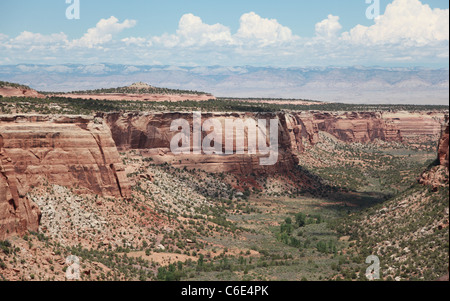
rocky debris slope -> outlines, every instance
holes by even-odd
[[[448,117],[447,122],[443,127],[438,149],[438,165],[423,174],[419,181],[421,185],[417,184],[386,202],[373,207],[363,212],[351,216],[341,222],[335,228],[341,235],[350,235],[355,247],[350,247],[347,253],[354,254],[374,255],[378,256],[381,262],[382,276],[384,280],[434,280],[447,275],[448,280],[449,206],[448,155],[449,141],[448,136],[449,132]]]
[[[338,226],[338,232],[350,236],[355,245],[345,252],[356,257],[361,256],[361,265],[367,256],[374,255],[379,257],[381,264],[381,271],[383,280],[434,280],[447,274],[448,270],[449,212],[448,186],[434,192],[426,186],[417,185],[392,199],[367,211],[349,218]]]

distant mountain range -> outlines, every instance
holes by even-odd
[[[212,66],[206,67],[144,66],[104,64],[86,65],[67,64],[63,65],[35,65],[21,64],[0,66],[0,80],[27,85],[39,91],[69,92],[69,91],[119,87],[142,81],[151,85],[176,89],[206,91],[220,97],[252,97],[308,99],[332,102],[372,104],[449,104],[449,69],[361,67],[322,67],[288,68],[256,67],[247,66],[233,67]]]

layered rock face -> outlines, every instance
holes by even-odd
[[[438,137],[440,130],[440,125],[444,117],[443,113],[431,113],[427,114],[402,112],[396,113],[362,112],[349,112],[347,113],[301,113],[295,115],[301,124],[310,137],[314,137],[318,131],[326,132],[345,142],[358,142],[363,143],[372,142],[376,140],[395,142],[414,142],[423,140],[425,138]],[[313,138],[312,141],[316,140],[318,138]]]
[[[174,156],[170,151],[170,142],[177,132],[170,131],[170,124],[177,119],[186,119],[191,126],[191,139],[190,144],[192,153],[192,130],[193,118],[192,113],[132,113],[122,114],[118,113],[102,115],[111,129],[113,138],[118,148],[123,150],[136,149],[143,150],[157,162],[166,162],[179,166],[185,166],[189,168],[199,168],[212,172],[258,173],[265,172],[285,172],[291,170],[298,162],[297,154],[302,154],[308,145],[313,145],[319,141],[319,132],[323,131],[331,134],[342,141],[366,143],[378,140],[392,142],[406,142],[410,143],[438,139],[444,114],[440,113],[380,113],[374,112],[360,113],[291,112],[293,113],[262,114],[246,113],[211,113],[202,115],[202,121],[212,118],[218,119],[223,127],[225,119],[239,120],[254,119],[278,119],[279,158],[277,164],[271,167],[260,166],[258,156],[240,155],[216,155],[212,156],[191,154]],[[243,138],[247,141],[248,137],[246,131]],[[203,132],[202,139],[208,134]]]
[[[438,137],[441,130],[441,124],[445,115],[441,113],[430,114],[416,113],[378,113],[374,112],[364,113],[341,113],[300,112],[294,113],[264,114],[260,115],[249,113],[219,113],[202,115],[203,120],[210,118],[224,119],[229,118],[240,119],[251,118],[255,119],[262,118],[279,118],[281,128],[281,142],[285,142],[291,146],[292,150],[303,151],[302,141],[307,141],[311,144],[317,143],[319,138],[319,131],[330,133],[340,140],[346,142],[372,142],[378,140],[394,142],[409,141],[427,138]],[[114,140],[119,148],[130,149],[168,148],[174,133],[169,130],[172,121],[180,118],[185,119],[192,123],[192,114],[186,113],[130,113],[122,115],[116,113],[104,115],[111,128]]]
[[[319,142],[319,131],[325,131],[346,142],[366,142],[378,140],[403,142],[418,141],[439,136],[444,114],[386,113],[363,113],[284,112],[280,113],[215,113],[201,114],[202,122],[211,118],[217,119],[224,130],[225,121],[250,120],[256,121],[276,119],[278,126],[278,150],[276,163],[272,165],[262,165],[260,160],[268,155],[248,155],[248,127],[234,138],[233,149],[236,150],[236,140],[243,139],[245,154],[217,155],[193,154],[193,113],[121,113],[99,114],[95,117],[71,116],[0,116],[0,239],[13,234],[22,234],[27,230],[37,230],[40,216],[39,208],[25,196],[33,187],[48,183],[69,187],[78,193],[92,193],[107,196],[129,198],[131,194],[130,187],[117,150],[140,150],[142,154],[152,158],[155,163],[169,163],[175,166],[200,169],[210,172],[222,172],[240,174],[289,174],[299,163],[298,155],[304,152],[306,148]],[[183,118],[190,124],[190,154],[174,155],[170,150],[171,139],[180,132],[170,130],[172,121]],[[448,127],[442,136],[439,156],[442,165],[448,166]],[[222,135],[224,141],[231,134],[224,131]],[[211,133],[202,131],[201,140]],[[257,127],[258,136],[262,129]]]
[[[24,229],[33,230],[37,228],[39,214],[37,208],[24,196],[35,186],[50,183],[69,187],[80,193],[91,193],[108,196],[129,198],[130,194],[130,187],[116,147],[108,127],[101,120],[85,117],[16,116],[0,116],[0,133],[2,168],[2,173],[0,179],[0,226],[0,239],[6,232],[22,234]]]
[[[248,174],[253,173],[257,174],[272,173],[282,170],[290,171],[298,162],[291,152],[291,138],[286,126],[286,121],[283,114],[259,114],[237,113],[211,113],[201,114],[202,121],[213,118],[219,121],[222,127],[222,140],[225,144],[225,137],[231,133],[225,133],[225,120],[244,120],[253,119],[257,125],[258,120],[263,119],[269,124],[271,119],[278,119],[278,159],[276,164],[268,166],[262,165],[260,159],[269,155],[248,155],[248,128],[244,127],[244,132],[234,133],[233,155],[209,155],[193,153],[193,113],[133,113],[121,114],[117,113],[103,115],[111,129],[112,135],[119,150],[140,149],[144,155],[150,156],[157,163],[169,163],[178,167],[199,168],[208,172],[229,172],[239,174]],[[170,130],[171,122],[178,119],[184,119],[190,123],[190,154],[174,155],[170,149],[170,143],[178,132]],[[244,154],[236,154],[236,142],[239,138],[244,140]],[[207,135],[211,132],[202,132],[201,142]],[[226,151],[223,144],[222,151]]]
[[[0,240],[4,240],[7,236],[15,234],[23,235],[27,231],[38,231],[39,223],[41,217],[41,213],[37,205],[27,198],[23,189],[19,190],[18,187],[18,182],[15,173],[14,167],[10,158],[5,155],[2,145],[2,140],[0,135]]]

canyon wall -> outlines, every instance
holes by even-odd
[[[105,196],[129,198],[131,194],[130,187],[120,158],[108,127],[99,119],[88,117],[15,116],[0,116],[0,140],[1,152],[0,197],[0,239],[8,234],[22,234],[27,229],[36,231],[40,214],[35,204],[31,203],[25,195],[34,187],[50,184],[56,184],[73,188],[74,192],[81,193],[92,193]]]
[[[289,113],[214,113],[202,114],[202,121],[211,118],[219,119],[223,127],[225,119],[267,119],[277,118],[279,122],[279,163],[273,167],[261,167],[253,165],[259,161],[256,156],[235,155],[227,156],[215,156],[195,155],[171,156],[170,149],[170,141],[176,133],[170,131],[171,121],[182,118],[188,121],[191,126],[191,147],[192,145],[192,113],[125,113],[101,114],[111,129],[113,138],[118,148],[123,150],[136,149],[142,150],[159,162],[161,161],[183,166],[193,167],[200,164],[206,164],[201,168],[209,171],[242,172],[285,171],[291,169],[297,160],[293,154],[302,153],[308,145],[313,145],[319,141],[319,131],[326,132],[345,142],[353,142],[366,143],[378,140],[390,142],[402,142],[413,143],[438,140],[440,134],[442,121],[444,117],[444,113],[380,113],[376,112],[356,113],[293,112]],[[204,132],[202,138],[208,134]]]
[[[17,234],[22,235],[26,233],[26,231],[38,231],[39,224],[41,213],[37,205],[30,200],[23,189],[19,190],[18,182],[15,173],[14,167],[10,158],[6,156],[1,144],[2,144],[1,137],[0,138],[0,241],[11,235]]]
[[[448,186],[449,182],[449,123],[447,117],[445,121],[442,125],[441,135],[438,144],[438,150],[436,166],[431,167],[431,168],[423,173],[419,179],[419,183],[425,185],[432,186],[435,190],[443,186]]]
[[[202,114],[202,121],[215,117],[223,126],[226,119],[239,120],[278,119],[278,159],[275,165],[269,166],[260,165],[260,159],[268,156],[258,155],[197,155],[191,154],[173,155],[170,150],[170,143],[176,132],[170,130],[171,122],[177,119],[185,119],[191,124],[191,144],[193,113],[100,113],[96,116],[76,116],[10,115],[0,116],[0,239],[15,234],[21,235],[27,230],[37,231],[41,211],[26,196],[33,188],[48,184],[56,184],[72,188],[74,192],[124,198],[131,197],[131,189],[118,150],[137,150],[157,163],[168,163],[178,167],[202,169],[209,172],[223,172],[244,175],[253,174],[257,175],[283,173],[289,175],[299,163],[298,155],[319,141],[319,132],[324,131],[343,141],[364,143],[377,140],[414,143],[414,142],[438,140],[441,132],[441,124],[444,118],[444,113],[335,113],[313,112],[247,113],[212,113]],[[441,137],[440,160],[448,166],[448,128]],[[248,128],[235,139],[242,138],[247,141],[248,133]],[[313,186],[315,182],[305,176],[305,185]],[[210,133],[202,132],[202,139]],[[230,134],[223,133],[223,138]]]
[[[244,133],[239,133],[234,139],[244,138],[245,143],[244,148],[246,154],[242,155],[235,154],[231,155],[199,155],[193,154],[193,113],[128,113],[124,114],[116,113],[102,115],[111,129],[112,136],[119,150],[139,149],[143,155],[153,158],[155,163],[168,163],[178,167],[199,168],[208,172],[229,172],[239,174],[263,174],[284,171],[290,171],[298,162],[296,157],[292,155],[291,140],[290,134],[287,128],[284,114],[225,113],[206,113],[201,115],[202,121],[212,118],[217,119],[225,130],[225,120],[265,119],[269,125],[269,119],[279,118],[278,135],[279,139],[278,158],[277,163],[272,166],[264,166],[260,164],[260,160],[268,155],[247,155],[248,148],[247,137],[248,131],[246,127]],[[184,119],[190,123],[190,154],[173,155],[170,149],[170,143],[172,139],[178,132],[170,131],[171,122],[178,119]],[[202,132],[202,140],[211,132]],[[227,133],[223,129],[223,142]],[[236,150],[236,143],[233,143],[233,150]]]
[[[373,142],[377,140],[392,142],[406,142],[410,143],[437,138],[440,133],[440,125],[444,117],[444,113],[422,113],[400,112],[395,113],[383,112],[345,112],[327,113],[317,112],[315,113],[300,113],[295,115],[301,124],[302,128],[305,128],[309,135],[315,135],[320,131],[326,132],[345,142],[358,142],[362,143]],[[317,140],[315,137],[312,141]]]

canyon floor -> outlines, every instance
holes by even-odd
[[[14,164],[18,183],[26,187],[26,198],[38,206],[41,216],[38,229],[8,236],[0,245],[0,280],[67,280],[67,270],[76,272],[73,263],[65,260],[72,254],[80,260],[80,280],[183,280],[280,280],[295,281],[318,280],[366,280],[367,256],[376,255],[380,258],[381,280],[435,280],[448,274],[449,260],[448,107],[384,106],[345,105],[265,101],[258,104],[254,101],[215,99],[198,103],[194,101],[149,103],[145,102],[64,98],[0,97],[3,173],[8,184],[8,164]],[[200,160],[187,162],[164,156],[162,136],[155,135],[152,127],[157,119],[161,128],[166,125],[160,112],[186,112],[194,109],[212,112],[288,112],[287,118],[301,120],[301,127],[287,124],[283,138],[294,137],[287,145],[298,144],[283,155],[283,164],[290,164],[288,170],[282,168],[267,171],[229,172],[225,169],[212,171]],[[41,148],[50,153],[59,146],[59,154],[68,153],[68,149],[53,143],[65,135],[35,134],[29,144],[8,143],[8,137],[16,130],[9,122],[25,126],[42,118],[41,127],[66,124],[61,115],[88,116],[74,122],[85,132],[92,132],[100,148],[115,142],[119,158],[109,165],[109,154],[101,149],[105,163],[97,163],[103,180],[103,164],[117,175],[122,171],[125,179],[118,179],[120,195],[114,196],[90,188],[94,180],[88,175],[74,184],[61,182],[51,176],[32,177],[28,174],[45,160],[35,149]],[[379,137],[372,123],[362,137],[355,133],[367,116],[354,112],[377,112],[371,118],[377,122],[385,117]],[[39,160],[29,164],[16,163],[14,148],[30,148]],[[101,126],[109,126],[112,137],[107,143]],[[307,106],[309,111],[320,109],[320,115],[300,115]],[[322,120],[310,132],[307,121],[311,119]],[[146,114],[154,116],[142,126]],[[349,138],[349,124],[356,135]],[[130,193],[124,191],[124,183],[130,186]],[[224,162],[226,168],[236,162]],[[152,146],[159,151],[148,151]],[[286,157],[295,156],[292,162]],[[97,161],[94,151],[89,151]]]

